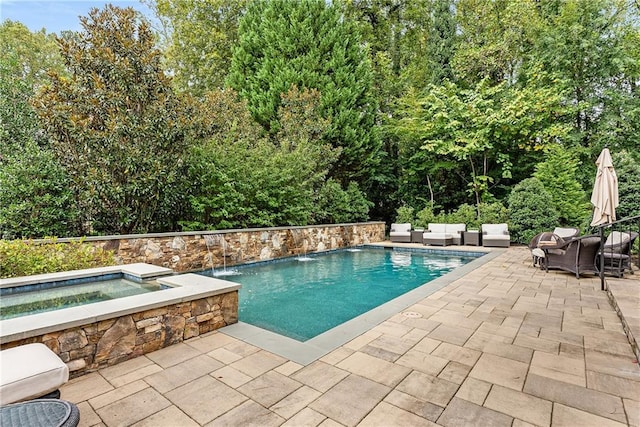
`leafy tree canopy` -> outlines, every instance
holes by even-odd
[[[75,196],[84,216],[84,223],[103,233],[145,232],[166,226],[177,203],[178,194],[174,189],[181,176],[182,160],[185,143],[180,103],[161,67],[161,52],[155,48],[154,37],[146,21],[137,19],[133,8],[122,9],[109,5],[102,10],[92,9],[88,17],[80,17],[83,31],[58,40],[69,76],[53,72],[50,83],[40,91],[34,103],[56,156],[69,175]]]
[[[178,89],[189,92],[197,96],[203,95],[205,91],[223,87],[225,79],[230,67],[233,46],[237,43],[238,22],[246,7],[247,0],[156,0],[148,2],[155,8],[157,14],[167,25],[165,36],[166,50],[165,54],[167,67],[174,73],[174,83]]]

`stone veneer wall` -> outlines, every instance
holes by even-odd
[[[43,343],[51,349],[67,364],[72,378],[133,358],[237,322],[238,318],[238,291],[234,291],[201,299],[166,306],[89,324],[3,344],[2,349],[9,348],[30,343]]]
[[[254,229],[208,231],[117,236],[87,237],[86,242],[105,249],[114,251],[118,264],[125,264],[142,262],[170,268],[178,272],[201,270],[213,267],[222,268],[225,256],[227,266],[255,261],[265,260],[342,248],[367,243],[384,241],[385,235],[385,222],[362,223],[297,227],[281,227]],[[59,243],[70,239],[59,239]]]

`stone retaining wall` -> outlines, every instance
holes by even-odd
[[[43,343],[51,349],[67,364],[72,378],[133,358],[237,322],[238,318],[238,291],[232,291],[227,293],[153,309],[60,331],[7,343],[0,347],[4,349],[31,343]]]
[[[118,236],[87,237],[86,241],[101,248],[114,251],[118,264],[125,264],[142,262],[170,268],[178,272],[182,272],[224,267],[226,257],[226,266],[249,262],[342,248],[366,243],[383,241],[385,237],[385,224],[381,221],[364,223],[299,227],[280,227],[256,229],[209,231]],[[58,239],[62,242],[70,239]]]

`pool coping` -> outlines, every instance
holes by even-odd
[[[448,273],[418,287],[313,338],[304,342],[299,341],[240,321],[234,324],[222,328],[218,331],[268,351],[302,365],[307,365],[348,342],[402,311],[441,289],[504,253],[507,249],[491,249],[490,251],[474,250],[474,252],[483,252],[482,256]],[[462,252],[458,250],[434,249],[423,250],[416,248],[398,246],[392,247],[410,251],[431,252]],[[379,245],[364,245],[372,247],[382,247]]]
[[[158,282],[171,288],[160,291],[130,296],[79,306],[7,319],[0,320],[0,344],[47,334],[139,312],[235,291],[242,286],[233,282],[191,273],[172,275],[168,275],[173,270],[146,264],[130,264],[125,265],[73,271],[67,274],[57,273],[25,278],[19,284],[29,284],[49,282],[109,273],[119,272],[126,273],[132,272],[151,277],[153,270],[161,275],[153,278]],[[19,286],[17,278],[4,280],[1,286]]]
[[[140,280],[144,280],[166,275],[170,275],[174,273],[173,269],[144,263],[134,263],[132,264],[118,265],[83,269],[52,273],[47,273],[28,276],[0,279],[0,288],[14,287],[45,283],[78,279],[109,274],[118,273]]]

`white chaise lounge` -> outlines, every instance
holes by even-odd
[[[510,237],[508,229],[508,225],[505,223],[498,224],[482,224],[482,245],[485,247],[509,247],[510,243]]]
[[[7,349],[0,352],[0,370],[2,374],[0,380],[0,405],[4,405],[40,397],[50,394],[59,396],[58,388],[68,381],[69,375],[69,369],[56,354],[45,345],[40,343],[33,343]]]
[[[411,242],[411,223],[392,223],[390,231],[390,238],[391,242],[404,242],[408,243]]]
[[[460,245],[462,242],[462,237],[463,233],[466,229],[466,224],[454,224],[432,223],[428,223],[428,230],[423,235],[423,240],[424,244],[445,246],[451,244]]]

